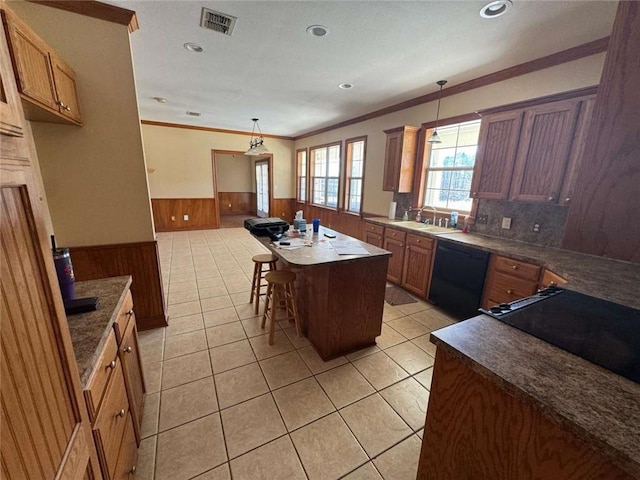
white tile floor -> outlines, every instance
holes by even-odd
[[[163,281],[170,319],[170,327],[139,333],[147,389],[137,479],[249,479],[373,479],[402,480],[415,478],[436,347],[428,341],[428,332],[454,322],[424,301],[395,307],[385,304],[383,331],[375,346],[324,363],[305,338],[297,338],[292,324],[278,324],[273,347],[268,345],[267,336],[248,301],[253,269],[252,256],[267,250],[242,228],[158,235]]]

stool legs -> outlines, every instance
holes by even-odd
[[[293,319],[296,327],[296,335],[299,337],[301,333],[300,328],[300,324],[294,290],[294,286],[293,282],[279,283],[275,283],[268,282],[264,313],[262,317],[261,328],[265,328],[267,317],[270,319],[269,334],[269,344],[273,346],[274,342],[275,323],[277,320],[277,314],[278,308],[283,307],[287,319]]]
[[[263,269],[263,265],[268,264],[268,271],[276,271],[277,269],[275,261],[266,262],[262,262],[256,261],[254,264],[254,269],[251,290],[250,299],[250,303],[255,303],[255,314],[257,315],[259,311],[259,299],[261,295],[261,288],[264,286],[262,282],[264,270]]]
[[[253,303],[254,299],[254,297],[256,294],[256,283],[258,283],[259,285],[261,273],[261,263],[256,262],[254,265],[253,277],[252,282],[250,299],[250,303]]]
[[[299,338],[301,333],[300,330],[300,325],[299,318],[295,296],[293,289],[293,284],[288,282],[285,286],[286,295],[285,295],[290,306],[292,311],[296,329],[296,334]]]

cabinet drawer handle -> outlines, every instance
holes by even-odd
[[[117,416],[122,418],[123,417],[124,417],[126,413],[125,409],[121,409],[117,414]]]
[[[572,200],[571,199],[570,197],[566,197],[565,200],[566,203],[568,203]]]
[[[133,309],[130,309],[130,310],[126,312],[126,316],[132,316],[134,313]]]
[[[506,291],[507,294],[511,294],[514,292],[510,289],[509,289],[507,290]]]
[[[420,243],[420,239],[419,239],[415,242]]]
[[[554,197],[550,196],[548,197],[548,201],[553,201],[554,199]]]
[[[518,267],[517,265],[513,265],[512,267],[515,271],[516,269],[517,271]]]
[[[131,353],[132,351],[132,347],[128,346],[130,347],[126,347],[124,350],[125,353]]]
[[[108,364],[108,368],[113,369],[115,369],[116,365],[116,361],[114,360],[112,361]]]
[[[136,470],[136,465],[134,465],[129,472],[131,474],[135,474]]]

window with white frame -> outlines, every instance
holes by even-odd
[[[346,211],[359,214],[362,212],[363,181],[366,146],[366,137],[360,137],[346,140],[346,168],[345,191],[345,198],[344,207]]]
[[[480,126],[480,120],[451,125],[438,128],[438,134],[442,142],[430,145],[426,153],[427,157],[425,161],[426,168],[422,206],[432,206],[439,210],[446,210],[464,212],[470,212],[472,207],[472,200],[470,196],[471,184],[475,162]]]
[[[322,206],[332,207],[337,209],[338,205],[338,196],[340,177],[340,173],[341,143],[315,147],[310,148],[311,172],[311,190],[310,194],[311,203]]]
[[[300,202],[307,202],[307,149],[302,149],[296,151],[297,173],[297,200]]]

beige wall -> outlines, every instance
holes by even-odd
[[[598,84],[600,80],[605,53],[578,60],[452,96],[443,98],[441,105],[440,119],[470,113],[478,110]],[[419,126],[423,123],[435,120],[437,103],[431,102],[353,125],[299,140],[294,144],[296,149],[329,143],[367,134],[367,155],[365,167],[365,177],[363,211],[387,216],[393,196],[393,192],[382,192],[383,164],[386,138],[383,130],[405,125]]]
[[[148,167],[155,170],[149,177],[149,185],[152,198],[213,198],[212,150],[244,152],[249,148],[250,135],[225,133],[150,125],[142,125],[144,147]],[[270,138],[266,137],[265,144],[273,154],[273,198],[292,198],[294,194],[293,141]]]
[[[31,124],[55,234],[60,246],[75,246],[133,242],[154,240],[154,234],[139,121],[128,30],[126,26],[91,18],[28,2],[9,2],[10,7],[32,27],[77,72],[84,123],[83,127],[35,122]]]
[[[253,157],[239,154],[216,154],[217,180],[217,188],[219,192],[255,192],[255,185],[252,181],[253,161]]]

